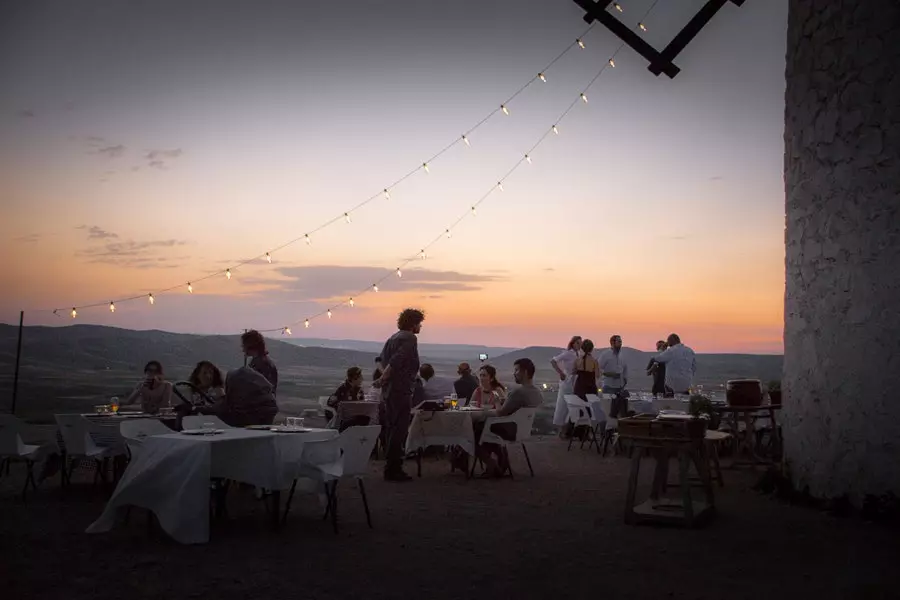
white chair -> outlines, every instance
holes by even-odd
[[[148,437],[173,433],[173,430],[158,420],[154,419],[130,419],[123,421],[120,425],[120,433],[126,441],[126,445],[132,459],[138,455],[144,444],[144,440]]]
[[[600,395],[589,395],[587,396],[592,412],[592,420],[597,423],[606,422],[601,437],[598,441],[598,451],[602,443],[602,450],[601,454],[605,456],[609,444],[613,439],[617,431],[617,423],[618,419],[610,417],[612,406],[613,395],[607,394]]]
[[[71,475],[77,463],[83,460],[92,460],[96,467],[94,479],[95,484],[98,477],[105,482],[106,478],[106,469],[108,459],[126,455],[127,451],[123,437],[107,446],[98,446],[95,442],[92,433],[108,438],[112,428],[95,424],[79,414],[56,414],[55,418],[65,448],[63,464],[61,469],[63,486],[69,485],[71,479]]]
[[[16,460],[24,462],[26,466],[26,476],[21,496],[24,503],[29,485],[35,490],[37,489],[33,469],[35,462],[39,459],[42,446],[25,444],[20,435],[28,430],[23,422],[14,416],[10,415],[0,415],[0,470],[11,461]]]
[[[576,428],[584,426],[588,428],[589,432],[589,441],[595,444],[595,427],[591,417],[591,413],[589,404],[574,394],[565,394],[564,399],[568,409],[568,421],[572,426],[572,434],[570,437],[567,451],[570,450],[575,437],[574,433]],[[583,448],[583,440],[580,446]]]
[[[367,520],[368,526],[373,528],[363,478],[367,473],[373,449],[381,431],[381,426],[355,426],[348,428],[341,433],[340,437],[343,465],[341,477],[351,477],[355,478],[362,498]],[[333,510],[336,518],[336,487],[332,491]]]
[[[524,442],[530,439],[534,420],[537,410],[536,408],[523,408],[518,410],[511,415],[503,417],[490,417],[486,419],[479,444],[490,443],[500,445],[506,457],[506,466],[512,478],[513,474],[508,455],[508,446],[514,444],[520,444],[532,477],[534,477],[534,471]],[[516,438],[512,441],[508,441],[491,431],[492,426],[500,423],[516,423]],[[473,461],[472,471],[473,475],[475,466],[477,461]]]
[[[231,429],[232,427],[228,425],[217,416],[213,415],[192,415],[183,417],[182,422],[183,429],[201,429],[206,424],[211,423],[215,429]]]

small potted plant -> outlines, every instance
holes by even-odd
[[[779,405],[782,403],[782,399],[781,382],[777,380],[772,380],[774,381],[769,382],[767,388],[770,401],[771,405]]]
[[[707,396],[697,394],[690,396],[689,403],[689,414],[697,418],[704,418],[708,419],[708,429],[717,430],[720,424],[721,419],[720,415],[713,406],[711,401]]]

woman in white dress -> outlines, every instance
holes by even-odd
[[[568,344],[567,349],[549,361],[558,375],[560,380],[558,395],[553,421],[554,425],[561,428],[560,435],[565,431],[563,427],[567,424],[568,409],[565,400],[565,395],[574,393],[574,368],[582,342],[581,336],[573,336]]]

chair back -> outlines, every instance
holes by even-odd
[[[586,397],[587,403],[590,408],[591,422],[594,424],[602,423],[607,421],[607,413],[603,407],[603,403],[599,395],[595,394],[587,394]]]
[[[101,451],[90,435],[90,422],[84,417],[79,414],[56,414],[55,417],[65,448],[67,454],[71,456],[86,456],[92,453]]]
[[[0,417],[0,457],[11,456],[17,456],[23,453],[24,449],[24,444],[21,438],[21,433],[25,428],[24,423],[12,415],[2,414]]]
[[[212,415],[192,415],[183,417],[182,422],[182,429],[201,429],[205,423],[212,423],[214,428],[219,429],[230,429],[232,427],[221,420],[218,416]]]
[[[590,423],[590,418],[589,405],[578,396],[571,394],[565,394],[564,399],[568,409],[568,421],[574,425],[582,425]]]
[[[531,437],[534,419],[537,413],[537,408],[522,408],[512,413],[516,424],[516,442],[520,442],[527,441]]]
[[[301,465],[304,467],[311,467],[327,475],[339,478],[342,473],[341,448],[341,437],[336,437],[328,440],[304,442],[301,458]]]
[[[342,432],[339,438],[343,461],[343,476],[360,476],[367,473],[372,452],[381,430],[381,426],[355,426],[348,428]]]
[[[602,417],[596,414],[594,416],[594,421],[607,421],[606,430],[616,429],[617,425],[617,419],[609,416],[611,414],[613,395],[609,394],[603,394],[596,397],[596,402],[592,402],[592,406],[597,406],[602,413]]]

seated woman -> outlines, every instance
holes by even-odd
[[[225,384],[226,395],[213,405],[199,407],[198,413],[215,415],[231,427],[243,427],[251,425],[271,425],[278,412],[278,408],[273,391],[273,386],[265,376],[250,367],[242,367],[231,371],[227,374]]]
[[[341,384],[329,398],[327,402],[327,406],[333,409],[337,413],[338,408],[341,403],[347,401],[365,401],[365,393],[363,389],[363,376],[361,368],[355,366],[347,369],[345,381]],[[353,426],[360,426],[368,425],[371,419],[366,415],[352,417],[339,423],[339,432],[347,428]]]
[[[200,406],[213,404],[225,397],[224,381],[221,371],[212,363],[208,361],[199,361],[191,374],[188,381],[196,388],[192,393],[191,401],[194,406]]]
[[[149,414],[157,414],[161,407],[171,407],[172,384],[164,380],[163,369],[159,361],[151,360],[144,367],[144,378],[139,382],[123,404],[128,405],[139,405],[142,411]]]
[[[479,386],[472,394],[467,405],[482,408],[497,409],[501,407],[507,396],[506,388],[497,380],[496,373],[496,369],[490,365],[483,365],[479,370]]]

